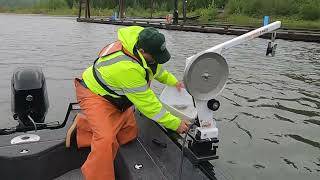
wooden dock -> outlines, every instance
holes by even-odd
[[[127,26],[136,25],[144,27],[154,27],[160,29],[183,31],[199,32],[206,33],[213,33],[231,35],[241,35],[246,33],[257,28],[246,26],[241,26],[225,24],[200,24],[202,25],[196,24],[178,24],[176,25],[172,24],[168,24],[162,19],[136,19],[116,20],[112,20],[107,18],[103,19],[98,17],[96,18],[77,18],[78,23],[79,22],[95,23],[106,24],[118,25]],[[277,39],[280,39],[298,41],[313,42],[320,43],[320,29],[311,30],[303,29],[287,29],[283,28],[278,30],[277,31]],[[267,34],[261,37],[264,38],[270,38],[272,34]]]

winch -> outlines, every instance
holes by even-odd
[[[182,115],[182,117],[189,117],[194,125],[188,134],[188,143],[186,147],[184,147],[185,155],[195,164],[200,162],[218,158],[217,151],[219,139],[218,138],[218,128],[215,120],[213,111],[219,110],[220,102],[216,99],[225,87],[228,78],[229,72],[227,61],[221,54],[230,48],[237,45],[258,37],[264,34],[269,33],[280,28],[282,22],[278,21],[271,24],[267,25],[215,46],[199,53],[186,59],[186,65],[183,79],[187,92],[191,95],[191,99],[187,94],[184,99],[184,103],[189,105],[193,103],[196,113],[192,113],[189,107],[189,111],[188,109],[189,116],[184,114],[184,112],[174,107],[175,102],[169,97],[167,97],[166,93],[170,94],[171,97],[177,97],[181,96],[181,92],[179,92],[173,88],[166,88],[161,95],[160,99],[171,112],[176,115]],[[272,34],[270,43],[269,41],[266,55],[271,53],[273,57],[275,54],[276,44],[274,44],[276,32]],[[186,99],[193,102],[185,103]],[[196,117],[191,117],[192,114],[196,114]]]

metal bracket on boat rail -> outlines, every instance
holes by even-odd
[[[59,121],[55,121],[46,123],[36,123],[37,127],[37,130],[50,129],[58,129],[62,128],[66,125],[69,114],[71,110],[79,110],[80,108],[78,104],[79,103],[70,103],[68,107],[67,113],[64,121],[61,124]],[[27,126],[23,127],[19,126],[17,126],[13,127],[0,129],[0,135],[7,135],[19,132],[26,132],[35,130],[34,126]]]
[[[197,163],[201,162],[202,160],[217,159],[216,150],[218,147],[218,129],[212,111],[216,110],[213,106],[212,101],[221,93],[225,86],[228,78],[229,70],[228,65],[225,59],[221,54],[228,49],[232,47],[258,37],[267,33],[270,33],[280,28],[282,22],[278,21],[242,35],[226,42],[222,43],[188,58],[187,57],[184,78],[184,82],[187,90],[194,100],[194,102],[198,115],[198,126],[195,130],[195,137],[189,141],[187,151],[186,149],[187,155]],[[275,40],[276,33],[273,32],[269,50],[273,57],[277,45],[272,44]]]

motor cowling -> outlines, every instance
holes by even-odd
[[[12,92],[11,108],[13,115],[14,119],[19,121],[19,126],[33,126],[32,119],[36,123],[43,123],[45,119],[46,114],[49,107],[49,103],[47,91],[46,87],[46,83],[44,75],[41,69],[36,67],[25,67],[23,68],[19,68],[14,71],[12,78],[11,86]]]

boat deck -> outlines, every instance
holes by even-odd
[[[79,111],[74,103],[70,109],[65,121],[65,127],[54,130],[39,130],[36,132],[27,132],[41,136],[41,140],[37,142],[26,143],[11,145],[10,140],[15,137],[25,133],[19,133],[0,136],[0,169],[2,170],[1,177],[7,180],[17,180],[22,178],[36,180],[54,179],[59,180],[79,180],[83,178],[79,169],[85,160],[90,150],[89,148],[77,150],[75,149],[66,149],[64,145],[66,131]],[[158,124],[136,112],[136,118],[139,129],[139,135],[136,140],[120,147],[119,151],[115,160],[115,167],[116,179],[120,180],[151,179],[157,180],[170,179],[178,179],[181,151],[180,147],[181,137],[176,133],[167,131],[159,126]],[[226,179],[221,171],[215,171],[215,167],[210,162],[205,162],[196,167],[185,157],[183,165],[182,180],[189,180]],[[165,147],[153,142],[154,139],[166,145]],[[21,153],[21,150],[27,150],[27,153]]]

